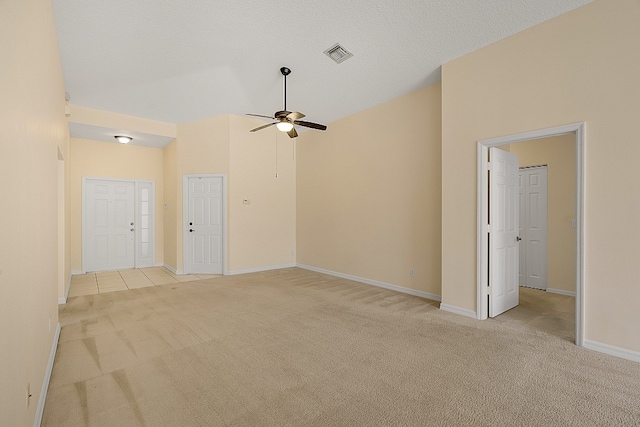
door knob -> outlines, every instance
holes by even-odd
[[[189,232],[193,232],[196,230],[190,229],[189,228]]]
[[[133,226],[134,224],[134,222],[131,222],[130,225]]]
[[[134,230],[134,228],[132,228],[129,230],[133,232]]]
[[[517,243],[518,242],[522,240],[518,235],[516,238]]]

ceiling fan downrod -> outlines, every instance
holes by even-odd
[[[286,78],[291,72],[290,68],[285,67],[281,67],[280,69],[281,73],[284,77],[284,111],[287,111],[286,103],[287,97],[287,95],[286,90],[287,92]]]

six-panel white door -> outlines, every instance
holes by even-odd
[[[520,236],[522,240],[520,250],[520,263],[519,285],[540,289],[547,289],[547,166],[539,166],[520,169],[520,226]]]
[[[100,271],[133,268],[135,260],[134,255],[134,211],[135,187],[133,182],[97,180],[87,180],[85,186],[85,212],[86,223],[84,229],[85,258],[83,262],[85,271]]]
[[[222,212],[223,206],[223,184],[222,177],[188,177],[188,193],[187,238],[185,266],[185,273],[222,274],[223,234]]]
[[[519,209],[518,205],[519,169],[519,161],[517,155],[501,150],[495,147],[490,147],[490,202],[489,273],[490,296],[489,301],[489,316],[494,317],[518,305],[519,301],[518,272],[519,256]]]

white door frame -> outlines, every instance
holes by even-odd
[[[137,257],[139,240],[138,235],[137,226],[139,222],[140,213],[139,186],[140,183],[151,184],[149,230],[150,228],[150,250],[152,262],[152,267],[155,263],[156,219],[155,204],[155,181],[151,180],[139,180],[82,176],[82,198],[81,202],[82,212],[82,274],[87,272],[86,266],[87,252],[87,244],[86,240],[87,232],[86,228],[88,220],[85,206],[86,194],[86,182],[92,180],[103,181],[126,182],[130,182],[134,183],[134,213],[135,223],[134,227],[136,231],[134,234],[134,268],[138,268],[138,262]]]
[[[575,133],[576,171],[576,294],[575,305],[576,327],[575,335],[576,345],[583,346],[584,342],[584,320],[585,316],[584,293],[584,172],[585,122],[579,122],[550,128],[487,139],[477,141],[477,313],[477,319],[482,320],[488,319],[488,204],[489,200],[488,187],[488,157],[489,147],[504,145],[566,134]]]
[[[183,255],[183,270],[184,274],[190,273],[187,267],[189,263],[187,250],[189,229],[188,223],[189,213],[189,187],[188,182],[189,178],[222,178],[222,267],[222,275],[228,275],[227,264],[227,178],[226,174],[184,174],[182,190],[183,198],[183,245],[182,249]]]

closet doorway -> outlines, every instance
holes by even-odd
[[[519,212],[520,216],[519,229],[520,246],[519,251],[519,285],[537,289],[546,290],[547,286],[547,191],[547,165],[519,168]]]

